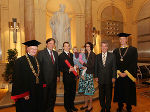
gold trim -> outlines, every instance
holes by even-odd
[[[134,82],[136,82],[136,78],[135,78],[126,70],[123,72],[126,73],[129,78]],[[117,78],[119,78],[119,73],[121,73],[120,70],[117,70]]]
[[[121,73],[120,70],[117,70],[117,78],[119,78],[119,73]]]
[[[124,47],[121,46],[120,48],[125,48],[130,47],[128,45]]]
[[[124,71],[130,79],[134,82],[136,82],[136,78],[135,78],[126,70]]]

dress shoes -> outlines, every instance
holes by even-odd
[[[123,109],[118,108],[116,112],[123,112]]]
[[[71,110],[67,110],[67,112],[74,112]]]
[[[82,106],[80,109],[80,110],[84,110],[84,109],[88,108],[88,106],[84,106],[86,107]]]
[[[72,111],[76,111],[77,112],[78,110],[75,106],[74,108],[73,106]]]
[[[99,112],[105,112],[105,109],[101,109],[101,111]]]
[[[111,108],[106,108],[106,112],[111,112],[110,109]]]
[[[85,111],[86,112],[91,112],[93,108],[92,106],[91,109],[88,110],[87,108]]]

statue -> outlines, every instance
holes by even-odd
[[[50,26],[52,30],[52,36],[56,41],[56,49],[58,50],[62,50],[63,44],[66,40],[67,41],[71,44],[71,35],[70,20],[71,20],[68,16],[64,11],[65,11],[65,5],[61,4],[60,5],[59,11],[55,12],[50,21]]]

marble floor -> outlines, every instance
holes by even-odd
[[[142,93],[149,92],[150,92],[150,86],[146,86],[141,84],[137,84],[137,105],[135,108],[133,105],[133,111],[131,112],[150,112],[150,97],[148,93],[147,95]],[[92,112],[100,112],[100,108],[101,109],[99,104],[99,100],[95,100],[94,102],[93,100],[93,108]],[[14,106],[12,107],[0,109],[0,112],[15,112],[15,108]],[[66,112],[63,106],[55,106],[55,112]],[[117,106],[117,104],[112,102],[112,105],[111,112],[116,112]],[[5,97],[6,91],[7,90],[2,90],[1,88],[0,93],[0,100],[4,95]],[[76,108],[80,108],[83,104],[79,104],[75,106],[78,107]],[[80,112],[85,112],[83,111],[77,111]],[[126,112],[125,110],[124,112]]]

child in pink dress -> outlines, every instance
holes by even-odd
[[[79,64],[80,62],[79,67],[79,69],[83,70],[82,71],[81,77],[84,81],[85,79],[84,75],[87,69],[87,67],[84,67],[83,64],[88,62],[87,61],[87,60],[85,56],[85,48],[83,46],[80,50],[79,59]]]

